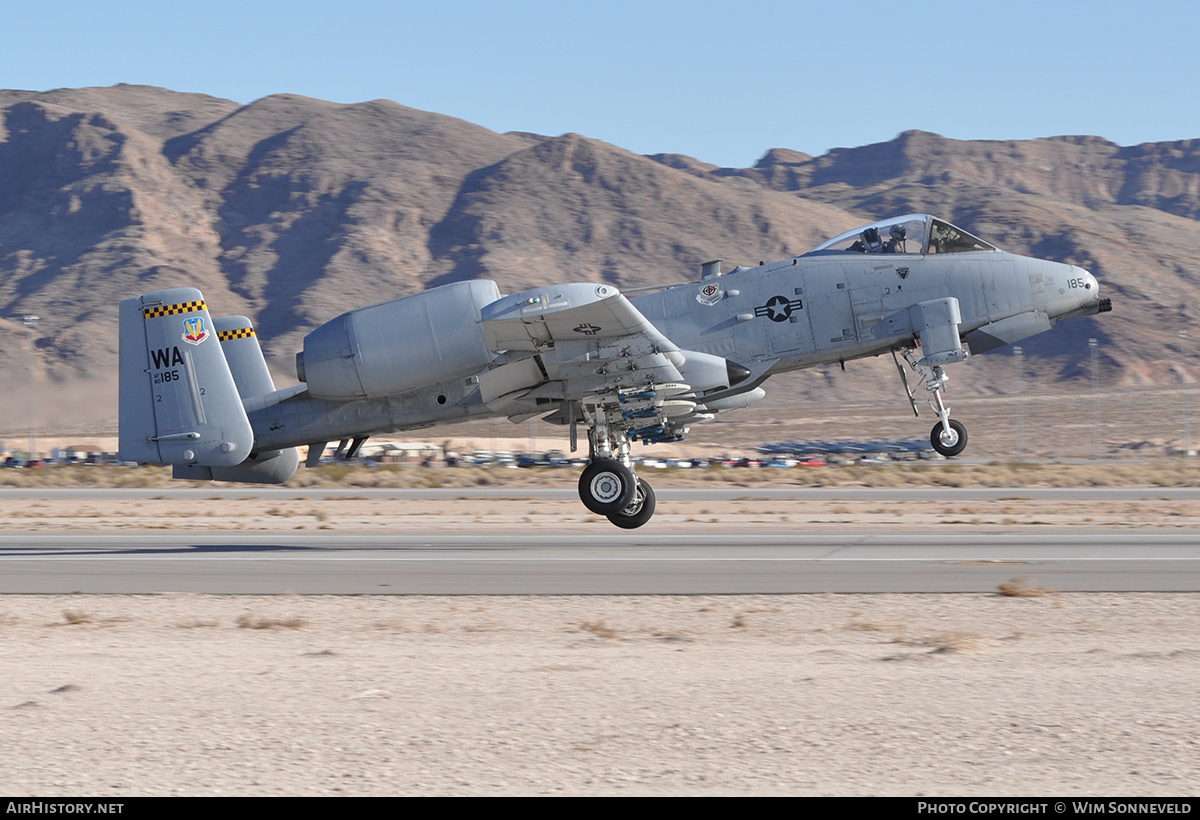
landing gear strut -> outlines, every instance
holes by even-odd
[[[948,379],[943,365],[933,365],[921,364],[910,349],[902,348],[900,352],[913,369],[919,373],[929,395],[930,408],[938,415],[939,421],[931,430],[930,442],[934,450],[944,457],[951,458],[960,455],[967,445],[967,431],[965,425],[949,417],[950,408],[945,405],[943,397]],[[919,416],[914,393],[909,385],[906,372],[893,351],[893,358],[900,374],[915,416]]]

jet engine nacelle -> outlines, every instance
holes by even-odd
[[[297,377],[308,384],[308,393],[315,398],[343,401],[380,398],[475,374],[493,360],[479,323],[482,307],[501,298],[496,283],[490,280],[470,280],[440,287],[343,314],[305,336],[303,351],[297,355]]]

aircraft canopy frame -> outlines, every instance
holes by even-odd
[[[846,253],[919,255],[989,251],[999,251],[995,246],[950,223],[928,214],[908,214],[867,224],[843,233],[823,243],[804,255]]]

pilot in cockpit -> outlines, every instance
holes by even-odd
[[[906,244],[907,231],[903,224],[898,223],[891,226],[890,233],[890,239],[883,245],[883,253],[907,253]]]

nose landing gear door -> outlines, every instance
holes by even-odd
[[[933,367],[963,361],[968,357],[967,351],[962,347],[959,332],[961,317],[959,302],[954,296],[917,303],[910,308],[911,323],[920,336],[922,359],[918,362],[918,366]]]

